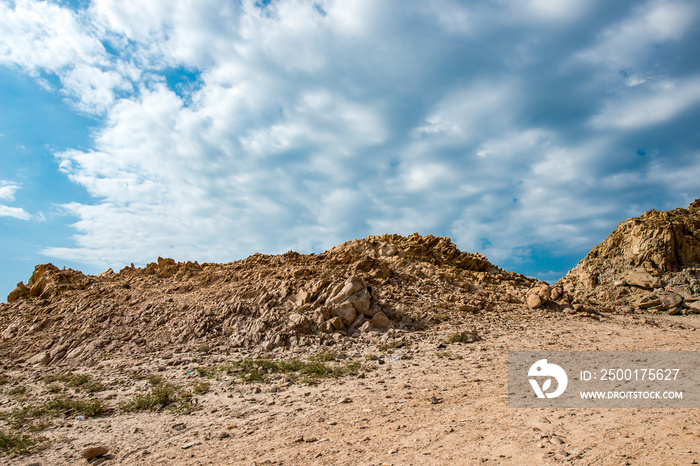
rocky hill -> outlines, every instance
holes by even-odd
[[[678,208],[666,212],[651,210],[636,218],[632,218],[620,223],[614,232],[592,250],[580,263],[557,283],[576,300],[604,307],[615,308],[624,312],[667,312],[671,314],[700,313],[700,206],[700,198],[684,209]]]
[[[524,309],[527,299],[533,308],[545,305],[553,296],[545,283],[497,268],[483,256],[459,251],[449,238],[413,236],[386,235],[347,242],[319,255],[290,252],[277,256],[257,254],[229,264],[182,262],[160,258],[144,268],[127,267],[115,274],[111,269],[93,277],[71,269],[60,270],[51,264],[37,266],[27,284],[20,283],[0,308],[0,354],[16,360],[45,364],[88,361],[106,354],[121,353],[135,354],[159,351],[192,351],[201,346],[257,348],[264,350],[302,346],[321,340],[335,341],[393,330],[398,332],[423,329],[449,319],[458,320],[481,312],[497,316]]]

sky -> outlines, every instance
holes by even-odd
[[[256,253],[321,252],[345,241],[385,233],[449,236],[461,250],[482,253],[497,266],[552,282],[560,278],[622,221],[650,209],[685,207],[700,194],[700,3],[689,0],[611,1],[597,0],[427,0],[413,3],[403,0],[148,0],[0,0],[0,296],[5,296],[21,279],[26,283],[35,265],[48,262],[92,273],[155,261],[158,256],[203,262],[229,262]]]

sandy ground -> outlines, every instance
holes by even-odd
[[[404,347],[380,349],[382,341],[345,340],[334,347],[307,348],[307,355],[334,349],[350,360],[357,360],[374,369],[338,379],[322,379],[317,383],[289,383],[283,379],[262,383],[231,383],[236,377],[218,374],[210,379],[191,371],[192,364],[205,366],[247,356],[243,354],[157,355],[145,362],[116,356],[92,367],[72,369],[93,376],[112,388],[88,395],[77,389],[63,388],[72,397],[90,396],[104,399],[111,406],[149,389],[147,380],[129,381],[125,386],[112,383],[127,373],[150,372],[176,384],[191,385],[203,380],[210,384],[209,392],[195,396],[197,409],[190,413],[162,412],[121,413],[118,409],[110,415],[85,419],[58,419],[40,434],[51,440],[42,449],[26,456],[0,459],[3,464],[31,465],[88,464],[80,455],[89,446],[104,445],[110,450],[106,457],[93,459],[90,464],[171,465],[241,464],[246,465],[379,465],[515,464],[688,465],[700,463],[700,409],[516,409],[507,407],[507,354],[509,350],[700,350],[700,316],[610,316],[600,321],[580,316],[542,315],[508,320],[478,330],[483,340],[474,343],[439,346],[454,331],[470,329],[445,323],[429,331],[403,334]],[[68,369],[27,366],[6,371],[13,382],[2,387],[0,410],[4,411],[51,395],[41,377]],[[23,398],[7,394],[19,382],[28,389]],[[305,357],[300,354],[275,354],[279,357]],[[382,359],[370,362],[369,355]]]

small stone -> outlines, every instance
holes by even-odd
[[[109,452],[108,448],[101,446],[97,446],[88,448],[82,453],[82,457],[87,460],[100,456],[102,456]]]
[[[557,445],[561,445],[565,443],[559,436],[555,435],[554,435],[550,437],[550,443]]]
[[[348,397],[344,397],[340,399],[338,403],[340,404],[344,404],[351,403],[353,400],[350,398]]]
[[[182,431],[186,429],[186,427],[185,423],[177,423],[173,425],[172,424],[172,429],[178,431]]]
[[[219,439],[223,439],[231,437],[229,433],[224,431],[225,432],[221,432],[218,436]]]
[[[388,451],[388,454],[397,454],[398,452],[398,450],[396,449],[392,449]]]
[[[433,404],[439,404],[443,402],[444,401],[440,399],[435,396],[432,396],[430,400],[430,403]]]
[[[327,425],[334,426],[338,424],[336,421],[330,421],[326,423],[329,424]]]
[[[200,443],[196,441],[192,441],[185,444],[180,448],[184,449],[188,449],[199,444]]]

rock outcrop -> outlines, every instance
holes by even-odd
[[[566,293],[571,294],[575,300],[605,307],[612,307],[624,312],[667,312],[671,314],[697,313],[700,297],[700,198],[685,209],[680,208],[665,212],[651,210],[639,217],[623,221],[609,237],[590,251],[588,255],[558,283]]]
[[[371,236],[364,239],[346,242],[321,254],[304,255],[294,252],[274,256],[259,254],[228,264],[183,262],[161,258],[141,269],[132,265],[115,274],[111,269],[92,277],[71,269],[61,270],[51,264],[39,265],[26,285],[21,282],[0,307],[0,356],[33,364],[51,365],[64,360],[89,363],[106,354],[163,351],[190,351],[204,345],[211,348],[242,347],[256,352],[326,341],[339,342],[346,338],[372,338],[387,331],[399,332],[428,328],[449,319],[457,321],[487,312],[493,320],[512,312],[531,312],[525,303],[529,290],[549,288],[545,283],[497,268],[481,255],[459,251],[449,238],[414,235],[406,237],[395,235]],[[549,294],[541,296],[543,312],[547,310]]]

